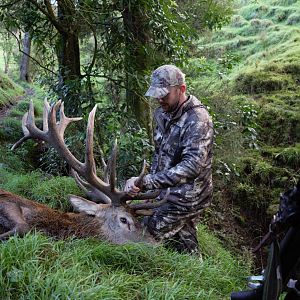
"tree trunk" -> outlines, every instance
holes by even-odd
[[[29,59],[31,48],[31,38],[29,32],[25,32],[23,42],[23,52],[20,64],[20,80],[28,82],[31,82],[30,69],[29,67],[30,63]]]
[[[126,85],[126,100],[131,110],[134,114],[137,120],[141,126],[145,127],[148,133],[150,140],[152,140],[152,121],[151,110],[143,95],[147,88],[145,84],[144,76],[149,67],[148,57],[145,51],[145,45],[147,45],[149,38],[148,36],[147,25],[141,4],[137,1],[126,0],[128,1],[124,1],[123,20],[125,32],[127,32],[126,41],[126,55],[125,59]]]
[[[80,98],[81,94],[81,81],[80,60],[79,37],[79,30],[78,25],[74,23],[75,17],[75,6],[74,1],[69,1],[62,0],[58,1],[58,16],[59,24],[62,29],[59,33],[60,33],[57,45],[57,54],[59,66],[59,77],[60,93],[62,98],[65,102],[66,112],[72,115],[81,114],[81,109],[82,99]]]

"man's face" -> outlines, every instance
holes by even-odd
[[[157,100],[164,111],[169,113],[175,110],[178,106],[180,101],[180,97],[181,93],[180,86],[170,86],[172,87],[168,87],[169,92],[165,97],[161,98],[157,98]]]

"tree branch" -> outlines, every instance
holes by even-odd
[[[27,53],[22,50],[21,47],[19,38],[16,35],[16,34],[9,30],[7,30],[8,32],[14,36],[18,44],[18,48],[21,53],[26,55],[27,56],[39,65],[42,69],[46,70],[52,74],[56,76],[58,76],[58,74],[48,68],[44,66],[36,59]]]
[[[48,1],[50,0],[44,0],[45,5],[47,9],[47,10],[42,7],[37,1],[33,0],[29,0],[39,11],[45,15],[56,29],[61,33],[66,33],[62,25],[57,21],[55,16],[50,2]]]

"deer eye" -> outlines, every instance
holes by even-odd
[[[122,223],[126,224],[127,223],[127,219],[125,217],[121,217],[120,220]]]

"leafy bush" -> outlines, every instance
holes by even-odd
[[[150,143],[145,129],[140,127],[134,119],[129,117],[124,118],[124,107],[117,108],[109,107],[104,107],[99,109],[99,112],[97,116],[96,127],[98,133],[95,137],[95,143],[99,149],[102,148],[105,157],[107,158],[109,155],[113,146],[114,140],[117,139],[119,147],[117,162],[118,178],[121,183],[125,180],[132,176],[137,176],[140,172],[143,159],[150,160],[150,157],[153,150],[153,146]]]

